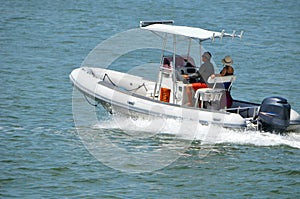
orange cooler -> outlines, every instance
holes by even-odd
[[[171,89],[167,88],[161,88],[160,91],[160,101],[166,102],[170,102],[170,95]]]

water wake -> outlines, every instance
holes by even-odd
[[[241,130],[234,130],[212,125],[204,126],[200,124],[195,125],[187,121],[180,121],[173,119],[160,119],[146,120],[139,118],[134,119],[122,117],[113,117],[108,120],[99,122],[96,126],[98,128],[111,130],[115,129],[119,129],[132,136],[136,136],[145,138],[154,136],[155,135],[170,135],[175,136],[179,139],[190,140],[200,140],[202,144],[235,144],[244,145],[267,146],[275,146],[284,145],[300,149],[300,132],[290,132],[283,135],[257,131]]]

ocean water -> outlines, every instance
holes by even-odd
[[[238,132],[223,129],[216,139],[209,143],[177,141],[167,136],[153,139],[146,136],[139,140],[129,139],[136,133],[145,133],[129,129],[122,131],[111,121],[109,116],[100,107],[100,123],[88,129],[110,136],[115,145],[128,147],[151,154],[153,148],[162,145],[181,153],[171,158],[160,156],[148,167],[154,170],[146,172],[134,172],[138,157],[124,160],[122,153],[104,152],[97,155],[82,141],[84,137],[75,129],[72,106],[73,89],[68,76],[72,70],[80,66],[88,54],[95,46],[118,33],[138,27],[140,20],[173,19],[177,25],[195,26],[218,31],[245,30],[243,40],[217,41],[213,44],[209,43],[204,47],[213,53],[213,57],[220,70],[220,61],[227,53],[233,57],[237,78],[232,91],[234,97],[239,99],[260,102],[266,97],[274,95],[282,96],[288,99],[293,109],[300,111],[299,65],[300,61],[300,2],[295,0],[245,1],[127,1],[56,1],[32,0],[28,1],[12,0],[1,2],[0,11],[0,147],[0,198],[299,198],[300,172],[300,132],[293,132],[287,135],[262,134],[258,132]],[[176,131],[178,122],[174,121],[164,128],[166,132]],[[148,121],[138,121],[142,127]],[[94,145],[96,150],[102,146]],[[123,119],[125,126],[128,120]]]

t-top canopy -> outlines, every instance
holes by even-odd
[[[152,24],[144,27],[142,26],[139,28],[151,31],[159,32],[177,35],[180,35],[191,38],[198,39],[201,41],[217,38],[228,37],[237,37],[241,38],[243,33],[242,31],[240,35],[235,35],[235,31],[234,30],[232,34],[225,33],[224,31],[220,32],[211,31],[199,28],[183,26],[179,26],[166,24]]]

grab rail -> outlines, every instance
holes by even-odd
[[[258,111],[259,107],[260,106],[253,106],[249,107],[240,107],[232,108],[228,108],[225,110],[230,112],[232,111],[236,111],[237,115],[238,114],[242,113],[242,111],[248,111],[253,109],[253,113],[252,117],[255,117]]]

